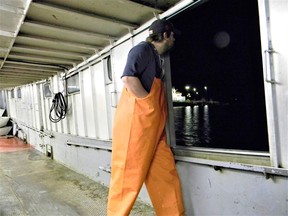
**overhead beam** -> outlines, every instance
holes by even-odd
[[[3,80],[14,79],[14,78],[17,79],[23,80],[23,79],[33,80],[37,79],[36,80],[48,78],[50,76],[46,76],[32,75],[20,75],[14,74],[16,75],[4,74],[0,74],[1,79]]]
[[[101,39],[106,40],[110,42],[112,40],[114,41],[118,39],[118,37],[114,37],[109,35],[99,34],[92,32],[79,30],[79,29],[70,28],[61,26],[48,24],[46,23],[35,22],[29,21],[27,21],[22,25],[38,29],[39,30],[48,30],[52,31],[63,32],[63,34],[77,34],[81,37],[82,36],[88,36]]]
[[[63,40],[52,39],[50,38],[40,37],[25,35],[18,35],[17,38],[26,40],[33,41],[45,42],[52,43],[56,45],[64,45],[68,47],[70,47],[81,48],[95,51],[95,52],[99,50],[105,48],[102,46],[97,46],[85,44],[72,42],[68,42]]]
[[[1,82],[0,80],[0,89],[3,88],[1,89],[6,88],[13,88],[17,86],[27,84],[33,82],[31,81],[24,81],[26,80],[20,81],[21,80],[13,81],[13,80],[8,83],[6,82]]]
[[[5,64],[2,69],[1,71],[6,69],[10,69],[14,70],[12,69],[27,71],[27,70],[30,71],[40,72],[53,73],[63,72],[63,69],[50,69],[42,68],[38,67],[38,68],[26,66],[10,65]]]
[[[13,86],[26,83],[29,82],[33,82],[29,80],[27,81],[28,80],[23,80],[17,79],[19,80],[11,79],[10,80],[8,84],[6,80],[2,80],[2,78],[0,82],[0,87],[5,86]]]
[[[14,81],[20,82],[25,81],[25,82],[29,81],[30,82],[34,82],[45,79],[46,78],[30,77],[29,78],[27,77],[28,78],[23,77],[19,78],[19,76],[17,77],[5,77],[1,76],[3,77],[0,76],[1,78],[1,82],[8,82],[12,81],[16,82]]]
[[[38,3],[33,2],[32,5],[34,7],[40,9],[40,8],[48,10],[54,13],[55,13],[55,11],[69,15],[79,17],[77,16],[82,16],[90,18],[104,21],[116,24],[117,25],[130,29],[134,29],[138,27],[138,25],[133,24],[126,22],[121,21],[97,15],[85,12],[80,12],[76,10],[71,9],[53,5],[53,6],[46,3],[40,2],[42,3],[36,2]]]
[[[1,82],[0,80],[0,89],[7,88],[11,88],[9,87],[13,88],[17,86],[17,85],[21,85],[27,83],[27,81],[19,82],[12,82],[6,83],[8,82]]]
[[[43,48],[39,47],[35,47],[25,46],[15,45],[12,49],[12,51],[21,52],[31,52],[40,53],[45,55],[49,54],[50,55],[54,55],[54,57],[56,52],[57,56],[59,54],[63,56],[70,57],[75,57],[83,59],[87,58],[91,55],[83,54],[84,53],[71,52],[63,51],[52,49]]]
[[[16,81],[20,82],[23,81],[27,82],[28,81],[32,81],[32,82],[36,80],[44,79],[46,78],[42,78],[28,77],[18,77],[20,76],[16,77],[11,76],[13,77],[11,77],[0,75],[1,79],[1,83],[4,83],[8,81]]]
[[[6,80],[6,81],[10,79],[28,80],[36,81],[36,80],[38,81],[40,79],[47,79],[50,77],[48,76],[41,76],[31,75],[27,75],[23,76],[15,74],[15,75],[4,74],[0,74],[0,77],[2,81]]]
[[[20,54],[10,54],[9,57],[9,59],[13,59],[17,61],[18,60],[24,60],[33,61],[41,64],[42,63],[60,64],[67,65],[71,65],[73,66],[75,64],[80,63],[80,61],[74,61],[62,59],[57,58],[45,57],[38,56],[34,55]]]
[[[60,69],[60,67],[63,71],[63,68],[61,66],[57,65],[55,65],[44,63],[31,62],[17,61],[7,60],[6,63],[16,65],[14,64],[18,65],[22,65],[31,66],[36,68],[37,67],[42,67],[47,68]]]
[[[0,71],[0,74],[5,73],[17,73],[25,75],[25,74],[40,75],[54,75],[58,73],[56,72],[49,72],[33,71],[21,69],[11,69],[7,68],[9,69],[3,67]]]
[[[20,86],[21,86],[33,83],[33,81],[28,80],[24,81],[26,80],[22,81],[12,81],[8,84],[5,85],[5,83],[1,84],[3,83],[0,83],[0,89],[16,88]],[[39,81],[41,80],[36,80]]]

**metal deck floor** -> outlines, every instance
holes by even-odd
[[[108,188],[84,176],[77,173],[54,161],[15,138],[6,138],[0,137],[0,216],[65,216],[83,216],[94,215],[105,216],[107,203]],[[130,215],[141,216],[148,216],[155,215],[152,208],[139,202],[136,202]]]

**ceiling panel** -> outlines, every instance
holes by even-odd
[[[41,80],[46,79],[52,75],[73,67],[100,51],[126,34],[135,29],[155,16],[163,12],[181,1],[179,0],[98,0],[22,0],[0,0],[0,89],[13,87]]]

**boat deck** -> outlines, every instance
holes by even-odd
[[[17,216],[56,216],[60,215],[71,216],[76,216],[97,215],[102,216],[106,215],[108,188],[86,177],[75,172],[60,164],[32,148],[18,139],[13,137],[0,137],[0,216],[6,216],[10,215]],[[137,201],[130,215],[148,216],[155,215],[151,207]]]

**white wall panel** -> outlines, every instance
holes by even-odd
[[[36,127],[34,120],[34,103],[33,92],[32,85],[28,85],[26,89],[26,97],[28,109],[29,114],[28,118],[29,124],[30,125],[34,128]]]
[[[75,99],[74,95],[68,95],[68,107],[67,114],[68,126],[70,133],[70,134],[74,135],[78,135],[77,132],[76,128],[77,122],[77,120],[74,113],[75,111],[74,105],[76,101],[75,101],[74,97]]]
[[[8,92],[8,98],[10,98],[6,101],[9,103],[9,114],[11,118],[16,118],[16,112],[15,99],[15,95],[14,93],[14,98],[11,98],[12,91],[14,91],[14,88],[13,90]]]
[[[77,133],[80,137],[81,136],[85,137],[85,132],[84,115],[83,104],[82,95],[86,93],[81,91],[80,90],[80,94],[76,94],[74,95],[75,103],[73,107],[75,110],[76,111],[72,113],[75,114],[76,114],[77,122]],[[82,89],[84,88],[81,88],[82,82],[82,74],[84,73],[80,73],[79,75],[80,89]]]
[[[39,109],[39,106],[41,106],[41,103],[38,99],[38,95],[39,91],[37,84],[33,84],[32,88],[33,102],[34,115],[35,127],[35,129],[36,127],[39,131],[41,126],[40,122],[41,112],[41,107]]]
[[[58,87],[58,81],[59,77],[57,76],[53,76],[51,84],[52,85],[51,87],[53,90],[52,98],[54,98],[55,94],[59,92]],[[58,126],[57,124],[59,123],[54,123],[49,120],[51,125],[51,130],[53,131],[57,131],[58,133]],[[50,102],[49,110],[51,109],[52,103],[52,99]]]
[[[33,115],[34,126],[35,128],[40,130],[39,112],[40,111],[35,109],[38,109],[38,91],[37,86],[38,85],[34,84],[32,85],[31,86],[31,95],[33,99],[33,105],[32,103],[33,111],[32,113]]]
[[[135,37],[133,39],[133,46],[135,46],[139,43],[143,41],[145,41],[148,36],[148,30],[146,30],[142,32]]]
[[[93,81],[92,85],[94,86],[94,92],[93,99],[95,100],[94,107],[95,105],[96,123],[96,130],[97,128],[96,134],[97,138],[104,139],[109,139],[108,127],[107,110],[106,102],[104,73],[102,62],[100,62],[90,67],[93,74],[92,77],[93,77]]]
[[[148,33],[149,32],[145,31],[140,34],[132,38],[128,41],[116,47],[112,50],[113,70],[115,81],[115,87],[118,92],[122,92],[123,84],[121,77],[123,73],[127,60],[128,54],[131,48],[135,46],[139,43],[145,40],[148,35]]]
[[[35,111],[35,92],[33,88],[33,85],[32,84],[28,86],[28,90],[29,90],[28,92],[29,96],[28,100],[30,100],[29,108],[30,116],[29,116],[32,127],[35,128],[37,127]],[[37,96],[37,91],[36,94]]]
[[[217,171],[208,166],[189,163],[177,162],[177,167],[181,181],[182,188],[186,213],[188,215],[280,215],[287,215],[287,201],[288,197],[287,190],[287,178],[278,176],[276,177],[266,178],[264,174],[228,169],[221,169]]]
[[[69,123],[68,122],[67,113],[66,116],[63,120],[62,118],[61,124],[62,123],[63,128],[62,132],[68,134],[70,133],[68,126]],[[65,96],[64,96],[65,98],[67,97]],[[67,104],[67,101],[66,102]]]
[[[43,124],[45,129],[48,130],[49,128],[49,108],[50,110],[49,103],[49,98],[44,98],[43,96],[43,107],[42,105],[43,109],[42,108],[43,112]],[[42,90],[43,92],[43,89]]]
[[[45,109],[46,113],[45,117],[46,119],[46,126],[47,130],[52,130],[52,123],[49,118],[50,111],[52,104],[52,98],[47,98],[46,101],[45,105],[46,111]]]
[[[28,95],[27,90],[28,90],[26,86],[22,86],[21,89],[21,98],[19,98],[19,102],[21,103],[21,108],[23,109],[19,110],[18,111],[18,117],[20,114],[22,121],[23,122],[24,122],[29,125],[31,124],[29,120],[30,112],[29,108],[30,102],[28,98]]]
[[[86,133],[88,137],[92,138],[96,138],[95,121],[94,122],[95,117],[95,113],[93,109],[93,101],[94,99],[92,93],[92,81],[90,68],[87,68],[82,72],[83,76],[83,92],[81,91],[82,96],[83,94],[84,100],[84,108],[85,106],[84,112],[86,120]]]
[[[66,98],[67,98],[67,102],[66,100],[67,105],[67,109],[66,116],[64,121],[65,123],[65,127],[68,134],[74,134],[74,135],[76,134],[75,123],[75,117],[73,115],[73,96],[75,95],[71,94],[73,95],[66,93],[68,94]]]
[[[128,54],[130,50],[133,46],[132,39],[131,39],[125,43],[121,44],[113,49],[112,53],[113,65],[113,70],[115,82],[115,87],[117,91],[118,92],[122,92],[123,84],[121,77],[127,61]]]
[[[45,108],[46,100],[44,98],[43,88],[43,84],[40,84],[39,87],[39,95],[41,102],[41,107],[38,108],[41,108],[42,116],[42,123],[43,129],[47,129],[47,124],[46,120],[47,122],[46,113],[46,106]]]

